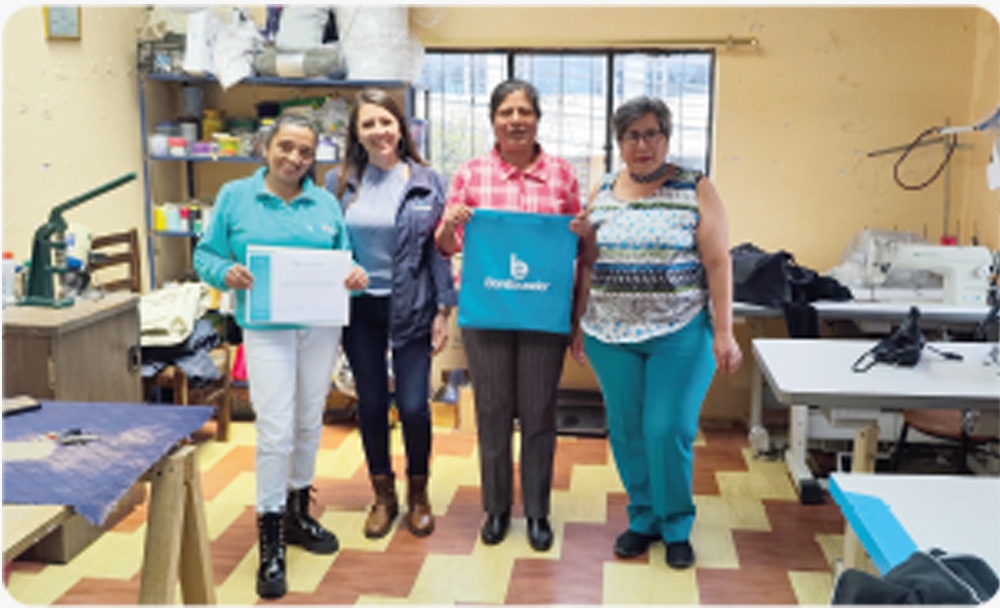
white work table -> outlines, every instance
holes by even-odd
[[[963,354],[963,361],[947,360],[926,349],[915,367],[897,367],[878,363],[866,372],[854,372],[851,367],[855,360],[878,342],[873,340],[768,339],[753,339],[753,354],[759,368],[778,399],[785,405],[819,406],[842,414],[841,421],[855,425],[851,473],[873,472],[878,434],[877,414],[879,410],[927,407],[943,408],[1000,410],[1000,366],[988,361],[993,343],[929,343],[941,350]],[[845,535],[844,564],[855,568],[861,564],[860,546],[856,537],[849,530]],[[790,474],[801,484],[807,480],[813,483],[811,472],[797,469],[801,455],[792,452],[805,448],[793,446],[785,455]]]
[[[892,299],[885,301],[856,300],[839,302],[831,301],[819,301],[811,303],[819,319],[829,321],[852,321],[861,324],[878,324],[879,333],[888,333],[905,319],[911,307],[915,305],[921,310],[921,327],[926,329],[931,327],[948,329],[961,328],[971,330],[984,319],[989,311],[989,306],[956,306],[937,301],[907,301]],[[789,408],[789,448],[784,457],[791,476],[802,484],[797,488],[806,503],[806,496],[815,496],[815,492],[801,492],[805,485],[813,485],[812,475],[806,463],[806,454],[811,425],[817,423],[833,432],[832,420],[810,418],[809,406],[818,404],[800,402],[784,402]],[[755,319],[783,317],[782,309],[755,305],[741,302],[733,302],[733,317],[746,319],[754,339],[767,337]],[[759,364],[751,360],[751,397],[749,423],[751,428],[762,426],[764,402],[764,381]],[[833,431],[838,435],[843,431]]]
[[[820,319],[832,319],[862,321],[900,322],[908,313],[912,306],[917,306],[921,312],[921,320],[935,323],[963,325],[974,325],[983,320],[989,310],[989,306],[958,306],[935,302],[870,301],[860,300],[849,301],[818,301],[810,303]],[[780,317],[784,314],[781,309],[740,302],[733,302],[733,317]]]
[[[892,409],[933,408],[984,409],[1000,407],[1000,366],[985,364],[993,344],[985,342],[967,342],[927,343],[938,350],[963,354],[963,361],[948,360],[925,348],[917,365],[913,367],[899,367],[877,363],[865,372],[853,372],[852,364],[876,344],[878,340],[768,339],[753,339],[753,350],[756,361],[779,401],[787,405],[800,404],[833,408]]]
[[[940,549],[948,553],[976,555],[985,560],[997,573],[1000,569],[1000,478],[990,477],[927,475],[883,475],[848,473],[833,473],[830,482],[830,490],[841,510],[880,573],[884,574],[907,559],[912,552]]]

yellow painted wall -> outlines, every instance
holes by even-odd
[[[804,264],[822,271],[836,264],[851,236],[865,227],[915,230],[936,239],[943,231],[944,179],[919,192],[904,191],[891,180],[896,153],[870,158],[869,152],[909,142],[926,127],[943,123],[967,124],[990,113],[1000,102],[1000,34],[996,17],[977,7],[884,6],[808,7],[545,6],[412,6],[413,30],[427,47],[598,47],[649,44],[680,39],[755,36],[761,41],[756,49],[737,47],[718,51],[713,178],[729,208],[732,242],[750,241],[768,249],[787,248]],[[135,66],[136,29],[144,10],[139,6],[83,6],[83,40],[76,42],[48,42],[44,38],[40,6],[22,7],[7,15],[3,25],[3,114],[2,245],[22,258],[28,256],[32,234],[53,205],[125,173],[141,173],[139,120]],[[985,245],[1000,248],[1000,193],[987,190],[984,171],[993,137],[974,133],[959,137],[970,148],[957,151],[950,166],[948,230],[967,244],[974,230]],[[132,183],[69,212],[66,218],[102,232],[137,226],[144,231],[141,183]],[[936,167],[939,158],[924,151],[914,155],[905,176],[918,182]],[[569,362],[567,376],[570,385],[593,385],[592,373]],[[707,403],[705,415],[727,417],[729,405],[718,409]],[[745,394],[746,377],[731,381]],[[264,8],[256,5],[250,11],[260,20]],[[461,351],[454,345],[453,359],[461,360]]]
[[[752,50],[741,47],[718,51],[713,178],[730,212],[732,243],[751,241],[767,249],[784,248],[794,253],[801,263],[824,271],[837,263],[852,234],[867,227],[911,230],[935,239],[943,233],[944,178],[917,192],[905,191],[894,183],[891,168],[899,153],[868,158],[869,152],[911,142],[925,128],[944,123],[967,124],[991,112],[1000,102],[1000,56],[997,20],[988,11],[972,7],[687,7],[448,7],[411,8],[415,30],[427,47],[586,46],[625,46],[695,38],[758,37],[760,45]],[[951,163],[949,231],[967,244],[974,230],[984,244],[1000,247],[1000,194],[986,188],[985,170],[992,136],[968,133],[959,139],[973,148],[956,152]],[[941,148],[931,153],[913,153],[902,176],[912,182],[922,182],[938,165]]]
[[[69,223],[79,223],[98,233],[138,227],[144,230],[139,124],[135,62],[136,30],[142,8],[82,6],[82,38],[78,41],[46,41],[41,5],[29,5],[7,14],[2,31],[2,80],[3,86],[2,247],[14,251],[18,259],[29,258],[33,231],[47,219],[51,207],[132,171],[137,173],[138,179],[69,210],[63,215]]]
[[[414,31],[427,47],[586,47],[640,44],[676,39],[756,36],[761,44],[755,49],[736,48],[719,51],[713,177],[730,210],[732,242],[751,241],[764,247],[790,249],[804,264],[824,270],[835,264],[852,234],[866,227],[908,229],[936,238],[943,232],[944,179],[919,192],[904,191],[891,180],[896,153],[870,158],[866,153],[908,142],[926,127],[944,122],[963,125],[989,113],[1000,100],[1000,35],[995,17],[979,7],[793,7],[551,6],[547,7],[451,5],[411,7]],[[53,205],[128,171],[140,172],[140,138],[134,64],[135,34],[143,9],[137,6],[83,6],[83,40],[76,42],[45,41],[40,6],[21,7],[7,17],[3,28],[3,247],[27,256],[33,231]],[[967,243],[974,230],[985,245],[1000,247],[1000,195],[985,188],[985,169],[991,137],[974,133],[959,137],[970,149],[957,151],[951,163],[949,231]],[[67,217],[99,232],[144,225],[139,182],[105,195],[70,212]],[[918,182],[936,166],[939,157],[923,152],[910,158],[908,178]]]

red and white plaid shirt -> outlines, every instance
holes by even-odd
[[[485,208],[536,213],[575,215],[581,210],[578,181],[573,167],[567,160],[547,154],[539,148],[539,154],[536,162],[526,170],[518,169],[503,160],[495,147],[489,153],[464,163],[452,178],[445,206],[464,204],[473,208]],[[459,227],[454,235],[460,251],[464,243],[464,227]]]

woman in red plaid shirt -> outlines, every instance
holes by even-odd
[[[548,520],[553,461],[556,439],[556,396],[568,341],[565,335],[530,331],[491,330],[463,328],[462,335],[474,388],[480,458],[482,498],[486,517],[480,533],[484,544],[497,544],[505,538],[509,527],[513,488],[512,435],[515,416],[520,422],[521,443],[520,470],[522,496],[530,545],[538,552],[550,549],[554,536]],[[526,212],[571,215],[580,212],[579,186],[573,167],[566,161],[545,153],[535,138],[541,113],[538,92],[532,84],[512,78],[494,87],[489,108],[496,143],[491,151],[462,165],[451,181],[444,214],[436,232],[437,246],[448,256],[462,250],[465,223],[472,217],[474,207]]]

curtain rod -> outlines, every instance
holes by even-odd
[[[639,47],[651,46],[655,47],[664,46],[718,46],[731,47],[739,45],[756,47],[760,44],[758,38],[754,37],[740,37],[728,36],[724,38],[708,38],[672,39],[652,41],[611,41],[603,44]]]

